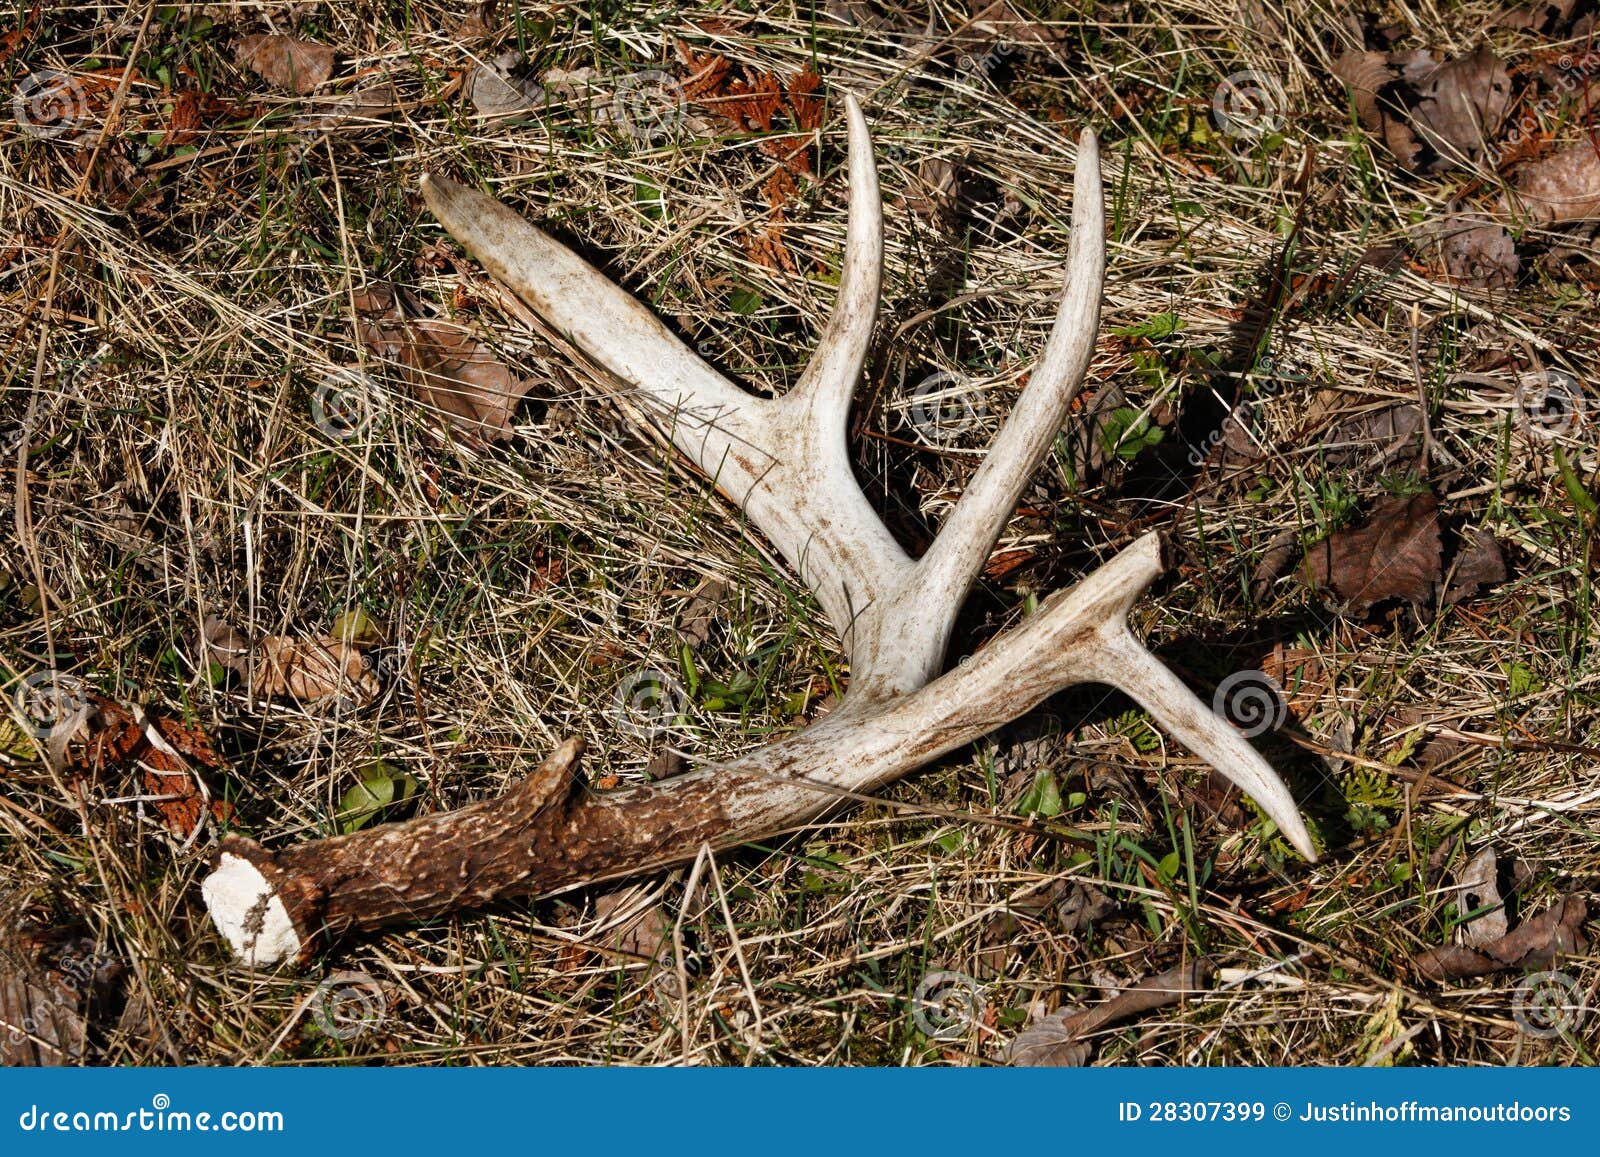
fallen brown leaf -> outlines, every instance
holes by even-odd
[[[1581,896],[1573,894],[1520,925],[1509,934],[1476,947],[1465,945],[1449,945],[1428,950],[1416,958],[1417,969],[1425,978],[1438,982],[1468,978],[1514,969],[1549,969],[1561,959],[1583,956],[1589,950],[1589,942],[1582,931],[1587,915],[1587,905]]]
[[[1550,223],[1560,223],[1600,216],[1600,146],[1588,139],[1572,147],[1542,160],[1526,165],[1518,172],[1514,197],[1506,198],[1535,219]]]
[[[1510,76],[1501,60],[1487,47],[1480,47],[1475,53],[1435,65],[1430,54],[1418,53],[1402,68],[1403,74],[1413,78],[1419,99],[1411,119],[1420,139],[1437,153],[1438,158],[1430,167],[1430,171],[1468,164],[1482,155],[1503,121],[1510,97]]]
[[[731,592],[729,584],[717,578],[706,578],[694,589],[679,619],[677,631],[681,639],[691,647],[697,649],[707,641],[724,603]]]
[[[215,617],[208,617],[203,625],[207,653],[213,661],[245,678],[252,694],[269,697],[286,696],[305,703],[336,696],[362,704],[377,695],[379,684],[357,645],[334,636],[295,639],[277,636],[262,636],[253,645],[245,635]]]
[[[1490,910],[1461,924],[1462,943],[1469,947],[1478,948],[1505,937],[1509,930],[1507,915],[1498,884],[1498,860],[1492,845],[1484,848],[1470,859],[1459,873],[1457,909],[1462,916],[1486,907]]]
[[[607,948],[659,963],[672,957],[674,923],[657,899],[650,899],[651,886],[647,885],[632,885],[596,897],[594,903],[595,917],[604,928],[597,942]]]
[[[1480,529],[1472,534],[1459,552],[1450,571],[1449,582],[1444,598],[1446,604],[1456,604],[1476,595],[1481,587],[1497,585],[1506,581],[1508,573],[1503,553],[1497,540],[1489,531]]]
[[[462,325],[444,320],[407,318],[399,297],[392,287],[379,283],[354,294],[359,336],[376,357],[399,369],[423,403],[456,420],[470,441],[509,440],[513,433],[511,419],[518,403],[533,384],[516,376],[486,345]]]
[[[1485,288],[1508,288],[1513,285],[1520,270],[1520,260],[1510,233],[1500,225],[1467,217],[1452,217],[1430,225],[1418,234],[1423,258],[1433,267],[1461,284]]]
[[[254,34],[240,38],[235,47],[236,59],[270,83],[301,95],[312,92],[332,75],[335,58],[334,50],[327,46],[280,34]]]
[[[1374,470],[1419,448],[1422,420],[1421,409],[1415,404],[1401,403],[1358,411],[1337,424],[1320,439],[1324,461],[1333,467],[1359,466]]]
[[[469,89],[470,100],[479,115],[489,118],[519,116],[544,107],[549,103],[548,95],[542,87],[521,73],[527,62],[525,54],[513,51],[501,54],[481,65],[473,72]]]
[[[1426,493],[1407,498],[1394,498],[1381,503],[1360,526],[1338,531],[1306,552],[1305,573],[1311,587],[1329,589],[1346,604],[1352,614],[1362,615],[1377,603],[1397,597],[1421,609],[1431,604],[1442,578],[1442,550],[1435,495]]]
[[[1268,542],[1252,576],[1251,595],[1253,600],[1260,602],[1269,594],[1275,581],[1288,571],[1299,548],[1300,533],[1292,527],[1278,533]]]
[[[1548,35],[1569,22],[1578,0],[1537,0],[1532,3],[1508,10],[1497,19],[1496,23],[1507,28],[1529,30]]]
[[[1216,971],[1208,961],[1198,961],[1155,976],[1088,1010],[1059,1010],[1019,1034],[1004,1051],[1003,1059],[1017,1067],[1049,1067],[1078,1066],[1086,1063],[1093,1047],[1088,1038],[1101,1029],[1133,1016],[1178,1002],[1186,996],[1208,990]]]
[[[1503,63],[1486,47],[1470,55],[1440,62],[1425,50],[1389,55],[1365,51],[1349,51],[1334,62],[1330,69],[1346,86],[1362,126],[1380,138],[1404,169],[1431,174],[1478,160],[1496,135],[1510,101],[1510,77]]]

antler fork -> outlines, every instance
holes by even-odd
[[[1160,538],[1147,535],[949,672],[940,674],[955,617],[1032,474],[1048,452],[1093,353],[1105,267],[1104,213],[1096,137],[1080,137],[1065,290],[1046,350],[980,468],[926,554],[911,560],[879,519],[853,478],[845,440],[848,411],[874,326],[881,279],[882,209],[867,127],[857,102],[847,95],[850,197],[847,246],[838,299],[812,359],[796,387],[779,399],[756,399],[714,371],[641,305],[588,264],[500,203],[440,177],[424,177],[423,196],[438,219],[485,268],[597,364],[629,386],[677,447],[743,509],[812,590],[838,633],[850,661],[851,683],[839,708],[804,730],[729,761],[650,786],[606,794],[571,790],[580,744],[571,739],[508,795],[466,808],[270,853],[250,840],[228,837],[203,888],[214,922],[238,955],[258,966],[305,955],[321,936],[419,920],[511,895],[542,894],[690,859],[703,844],[732,847],[812,819],[843,797],[868,793],[1013,719],[1068,685],[1097,681],[1125,691],[1174,736],[1250,795],[1302,856],[1316,855],[1286,785],[1233,727],[1203,704],[1132,635],[1125,618],[1133,602],[1165,568]]]

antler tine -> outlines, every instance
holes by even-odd
[[[883,246],[883,222],[881,197],[868,126],[856,96],[847,93],[849,215],[845,254],[835,306],[803,375],[784,402],[809,409],[813,425],[836,428],[842,445],[849,407],[870,345],[880,299]]]
[[[1080,137],[1074,180],[1072,224],[1066,275],[1059,310],[1043,355],[980,466],[929,550],[919,562],[915,581],[920,596],[938,605],[960,602],[982,568],[1028,482],[1051,449],[1086,372],[1095,347],[1105,275],[1105,232],[1102,185],[1097,141],[1093,131],[1085,130]]]
[[[940,671],[958,610],[1015,508],[1025,485],[1048,453],[1062,425],[1094,351],[1105,272],[1104,209],[1097,140],[1088,129],[1081,135],[1074,177],[1072,229],[1065,281],[1058,313],[1042,357],[979,468],[934,541],[892,600],[872,609],[870,621],[857,628],[879,636],[870,677],[895,693],[921,686]]]
[[[687,423],[699,430],[700,439],[680,448],[696,459],[714,453],[719,443],[743,433],[767,404],[741,390],[681,342],[655,315],[575,253],[494,199],[435,174],[425,174],[420,183],[424,199],[437,218],[495,278],[508,285],[549,324],[611,374],[635,389],[679,430]]]

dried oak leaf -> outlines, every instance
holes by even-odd
[[[1506,12],[1495,21],[1502,27],[1533,31],[1548,35],[1570,21],[1578,0],[1537,0]]]
[[[1391,92],[1397,78],[1385,53],[1367,51],[1350,51],[1333,62],[1331,72],[1347,86],[1352,105],[1363,128],[1379,137],[1403,167],[1409,170],[1415,166],[1421,147],[1402,108]]]
[[[1474,161],[1496,136],[1510,101],[1510,76],[1503,63],[1490,49],[1481,46],[1475,53],[1434,66],[1430,58],[1417,64],[1426,69],[1414,80],[1419,98],[1411,120],[1421,140],[1437,152],[1439,158],[1431,167],[1432,171]]]
[[[1534,219],[1550,223],[1560,223],[1600,216],[1600,145],[1586,140],[1566,150],[1525,166],[1518,173],[1514,197],[1507,197]]]
[[[1088,1039],[1101,1029],[1124,1019],[1181,1001],[1185,996],[1209,989],[1215,974],[1214,965],[1202,960],[1155,976],[1088,1010],[1059,1010],[1019,1034],[1003,1051],[1003,1059],[1017,1067],[1078,1066],[1086,1063],[1092,1047]]]
[[[1574,894],[1521,924],[1507,935],[1474,948],[1466,945],[1450,945],[1428,950],[1417,958],[1416,966],[1424,977],[1437,982],[1469,978],[1512,969],[1548,969],[1564,958],[1580,957],[1588,952],[1589,942],[1582,929],[1587,916],[1587,905],[1582,897]]]
[[[376,696],[380,686],[357,645],[334,636],[295,639],[277,636],[263,636],[252,645],[246,636],[215,617],[208,617],[203,625],[207,652],[213,661],[245,678],[253,695],[286,696],[306,703],[338,695],[361,704]]]
[[[1513,285],[1520,270],[1520,261],[1511,234],[1499,224],[1466,217],[1452,217],[1425,228],[1419,236],[1425,258],[1432,265],[1460,284],[1485,288],[1508,288]]]
[[[472,74],[469,90],[470,99],[478,114],[490,119],[517,116],[548,106],[549,99],[545,89],[521,73],[527,62],[525,54],[513,51],[502,54],[479,66]]]
[[[1003,1059],[1009,1064],[1019,1067],[1079,1067],[1087,1064],[1092,1046],[1078,1037],[1076,1026],[1083,1013],[1081,1009],[1064,1006],[1018,1034],[1005,1049]]]
[[[1436,498],[1431,492],[1407,498],[1390,499],[1379,505],[1361,525],[1334,533],[1308,550],[1304,570],[1311,587],[1331,589],[1353,614],[1363,614],[1377,603],[1396,597],[1420,608],[1431,603],[1442,577],[1442,550]]]
[[[480,0],[469,7],[467,12],[458,19],[451,33],[456,39],[465,40],[477,39],[491,35],[497,27],[496,12],[500,0]]]
[[[671,958],[674,924],[658,898],[651,899],[652,887],[647,885],[632,885],[596,897],[594,903],[595,915],[601,930],[597,943],[607,948],[659,963]]]
[[[1433,173],[1475,161],[1495,136],[1509,106],[1510,77],[1502,62],[1486,47],[1472,54],[1440,63],[1426,50],[1391,55],[1375,52],[1349,51],[1332,63],[1331,72],[1347,86],[1358,117],[1367,130],[1380,137],[1402,166],[1411,171]]]
[[[242,37],[235,46],[236,59],[270,83],[301,95],[310,93],[332,76],[335,58],[334,50],[327,46],[280,34],[255,34]]]
[[[1503,553],[1498,542],[1490,532],[1480,529],[1472,534],[1458,554],[1450,572],[1450,582],[1444,596],[1444,603],[1453,605],[1476,595],[1480,587],[1497,585],[1506,581],[1508,573]]]
[[[1276,534],[1267,544],[1252,576],[1251,587],[1252,600],[1259,602],[1266,598],[1276,580],[1288,571],[1293,559],[1299,548],[1299,532],[1292,527]]]
[[[691,593],[679,620],[677,631],[681,639],[692,648],[697,649],[708,641],[722,606],[727,600],[731,592],[730,584],[715,578],[706,578]]]
[[[392,81],[385,80],[359,90],[326,105],[325,111],[315,112],[296,119],[296,127],[304,131],[323,132],[342,127],[360,127],[361,122],[381,122],[397,111],[401,105],[400,93]],[[367,126],[381,129],[382,123]]]
[[[1370,469],[1379,467],[1413,450],[1419,444],[1422,424],[1421,409],[1413,403],[1385,405],[1377,409],[1363,409],[1351,415],[1332,428],[1321,440],[1324,461],[1331,466],[1346,467],[1360,464]]]
[[[1461,925],[1462,943],[1469,947],[1478,948],[1505,937],[1509,930],[1507,914],[1498,884],[1498,861],[1493,846],[1486,846],[1469,860],[1459,874],[1457,908],[1463,919],[1470,913],[1487,908],[1482,914],[1468,919]]]
[[[533,383],[515,376],[507,365],[467,328],[452,322],[432,319],[408,319],[393,288],[379,283],[356,293],[353,299],[358,316],[358,333],[371,352],[386,363],[398,367],[421,401],[446,415],[459,419],[463,432],[473,440],[509,440],[513,433],[512,414]]]

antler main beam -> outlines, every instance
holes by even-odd
[[[867,793],[1019,716],[1067,685],[1099,681],[1127,692],[1176,738],[1252,796],[1300,854],[1314,860],[1314,848],[1285,784],[1235,729],[1211,711],[1133,637],[1126,622],[1130,605],[1164,569],[1160,539],[1147,535],[950,672],[940,675],[955,617],[1028,481],[1050,449],[1093,353],[1105,267],[1103,202],[1096,139],[1086,131],[1080,140],[1065,291],[1045,352],[980,468],[926,555],[913,561],[890,534],[853,479],[846,443],[848,409],[875,322],[882,263],[882,209],[867,127],[856,101],[848,96],[850,223],[838,300],[808,368],[791,392],[777,399],[756,399],[716,372],[643,307],[587,263],[498,202],[440,177],[424,178],[423,194],[438,219],[484,267],[590,358],[633,390],[679,449],[741,507],[809,586],[837,630],[851,663],[849,692],[837,710],[804,731],[735,759],[647,787],[605,794],[574,790],[578,744],[570,740],[507,796],[467,808],[271,853],[251,841],[229,837],[203,890],[214,921],[240,957],[261,966],[304,955],[323,937],[423,919],[512,895],[535,895],[687,860],[704,844],[729,848],[811,820],[844,797]]]

